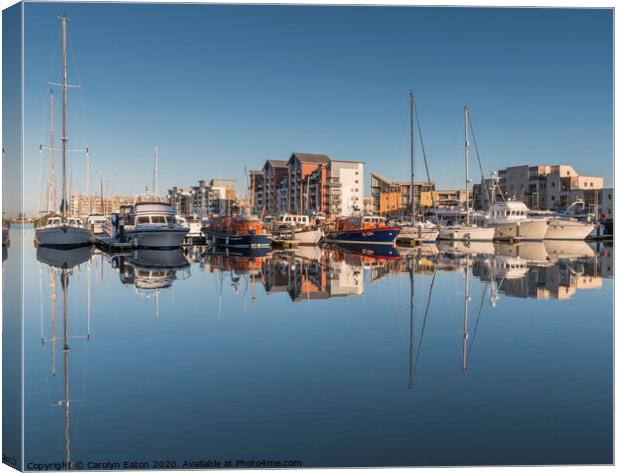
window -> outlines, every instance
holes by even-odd
[[[552,182],[551,185],[553,187],[555,187],[555,182]]]
[[[137,219],[137,223],[140,224],[146,224],[150,223],[149,217],[138,217]]]
[[[555,200],[555,196],[551,196],[551,200],[554,201]]]
[[[166,223],[166,220],[164,216],[152,216],[151,219],[152,223]]]

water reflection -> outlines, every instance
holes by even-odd
[[[180,248],[172,250],[139,249],[127,254],[110,256],[110,264],[113,269],[118,271],[120,282],[125,285],[133,286],[137,295],[143,299],[155,299],[155,317],[159,319],[160,311],[159,296],[162,289],[170,288],[176,279],[188,279],[191,275],[189,262]]]
[[[307,466],[333,466],[429,464],[544,463],[543,459],[594,463],[606,453],[609,410],[607,361],[610,349],[611,285],[603,279],[613,277],[613,247],[569,242],[510,245],[459,242],[375,252],[353,247],[302,247],[286,250],[237,253],[196,246],[174,251],[141,250],[111,256],[84,248],[67,251],[38,248],[40,313],[36,323],[26,316],[27,347],[30,365],[26,420],[31,460],[123,459],[165,452],[185,458],[200,458],[207,442],[215,456],[268,454],[283,459],[292,448]],[[167,306],[172,316],[153,321],[151,306],[139,303],[143,299],[155,299],[155,318]],[[552,443],[558,457],[541,456],[538,447]],[[385,441],[385,430],[403,439],[402,448]],[[598,319],[586,313],[595,298],[600,305]],[[573,338],[584,345],[578,358],[570,350]],[[574,417],[581,423],[593,417],[586,439]],[[109,432],[117,432],[118,441],[104,448]],[[331,449],[345,440],[351,441],[351,450]],[[494,447],[484,453],[474,447],[484,441]],[[476,433],[471,443],[461,434],[465,428]],[[93,389],[80,386],[89,371]],[[573,459],[572,452],[594,452]],[[540,300],[569,300],[559,305]],[[568,448],[586,442],[587,449]],[[50,368],[40,377],[40,365]],[[510,457],[517,450],[525,456]]]
[[[39,268],[41,345],[45,347],[48,343],[51,347],[51,364],[50,373],[52,378],[56,378],[57,372],[57,353],[59,349],[62,355],[62,377],[61,398],[53,400],[52,406],[62,408],[63,413],[64,451],[63,461],[68,469],[72,467],[71,440],[71,404],[79,400],[71,398],[70,381],[70,354],[73,340],[81,339],[90,340],[91,293],[92,289],[90,276],[88,288],[88,318],[87,333],[82,335],[74,335],[70,334],[69,311],[69,292],[70,280],[73,275],[74,270],[79,268],[84,263],[88,264],[89,276],[91,269],[91,257],[94,250],[90,247],[83,247],[66,250],[61,250],[44,247],[38,247],[36,253],[36,259],[47,267],[48,287],[47,300],[49,304],[49,333],[46,334],[44,319],[46,294],[43,289],[44,267]],[[62,294],[61,322],[61,335],[58,334],[58,292]]]

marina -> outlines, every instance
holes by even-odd
[[[523,8],[348,5],[23,2],[4,10],[3,203],[3,462],[26,471],[151,469],[162,470],[577,465],[605,465],[614,463],[614,242],[613,37],[613,8]],[[300,35],[300,26],[318,33]]]

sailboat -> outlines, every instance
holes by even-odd
[[[414,112],[417,118],[417,113],[415,105],[415,96],[412,90],[409,95],[410,115],[410,150],[411,170],[410,193],[411,219],[411,223],[403,225],[400,235],[402,237],[419,242],[434,242],[437,238],[439,234],[438,227],[433,223],[429,221],[416,221],[416,214],[414,194],[414,151],[415,147],[414,136]]]
[[[469,184],[469,138],[468,133],[469,111],[469,107],[465,104],[464,111],[465,147],[465,198],[466,202],[465,217],[465,222],[442,227],[439,232],[439,240],[466,241],[492,241],[495,233],[495,228],[478,226],[470,222],[470,207]]]
[[[68,87],[67,54],[67,17],[60,17],[62,40],[62,121],[62,190],[61,217],[53,216],[48,218],[45,224],[36,228],[35,233],[35,243],[39,246],[56,247],[65,249],[91,245],[92,237],[88,229],[84,227],[79,218],[68,218],[67,213],[67,153],[68,149],[67,114],[67,91]]]

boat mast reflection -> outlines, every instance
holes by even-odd
[[[64,447],[64,459],[67,470],[72,468],[71,451],[71,416],[70,409],[73,401],[70,396],[70,340],[84,339],[88,342],[90,338],[90,328],[86,336],[70,336],[69,313],[69,281],[74,269],[91,258],[92,252],[91,247],[83,247],[66,250],[61,250],[50,248],[38,247],[36,256],[38,261],[47,265],[49,270],[51,337],[46,340],[43,334],[43,310],[41,310],[42,346],[44,347],[46,342],[51,342],[52,358],[51,374],[54,379],[56,375],[56,342],[62,340],[63,372],[63,396],[54,406],[63,407]],[[63,302],[62,311],[63,329],[61,338],[57,334],[57,287],[56,280],[57,276],[59,278]],[[91,304],[93,300],[89,299],[87,303]]]

